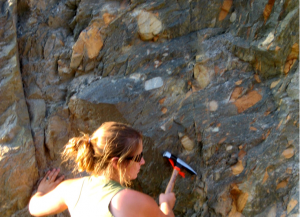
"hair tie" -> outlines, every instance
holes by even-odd
[[[91,144],[91,138],[89,137],[88,143]]]

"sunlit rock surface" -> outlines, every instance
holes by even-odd
[[[16,1],[9,1],[11,2],[1,3],[0,22],[0,35],[1,39],[0,46],[0,99],[1,103],[0,114],[0,191],[0,210],[1,216],[11,216],[17,211],[22,209],[27,205],[34,186],[38,178],[38,170],[36,162],[35,149],[33,140],[30,129],[30,120],[23,88],[19,62],[19,56],[17,43],[16,24]]]
[[[230,0],[168,0],[148,1],[137,0],[111,1],[97,0],[28,1],[4,0],[1,4],[0,83],[1,151],[0,166],[1,170],[0,203],[1,216],[30,216],[26,207],[32,194],[36,189],[39,180],[49,168],[61,167],[62,173],[71,178],[72,165],[61,164],[60,152],[68,139],[83,132],[91,133],[104,121],[120,121],[131,125],[144,134],[145,163],[133,187],[157,199],[160,192],[164,192],[172,172],[171,166],[161,155],[167,150],[178,156],[196,170],[197,176],[186,174],[186,178],[178,177],[174,189],[177,199],[175,216],[200,217],[299,216],[299,67],[299,2],[295,0],[234,1]],[[56,216],[70,216],[67,211]]]

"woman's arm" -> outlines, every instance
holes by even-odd
[[[176,198],[175,199],[175,195],[172,191],[171,193],[165,194],[160,194],[159,199],[160,208],[163,213],[168,216],[174,216],[173,210],[172,210],[175,204]]]
[[[46,175],[42,180],[40,184],[36,193],[34,194],[29,203],[29,211],[31,215],[35,216],[39,216],[52,215],[63,211],[68,208],[67,207],[63,197],[65,191],[65,187],[64,183],[61,183],[64,177],[63,176],[56,179],[57,176],[59,172],[59,169],[53,169],[52,171],[48,171]]]
[[[113,215],[117,217],[129,217],[127,216],[134,217],[174,217],[174,214],[172,210],[174,206],[175,202],[175,193],[165,194],[161,194],[160,199],[161,206],[159,207],[153,198],[147,195],[133,190],[126,189],[119,192],[118,194],[114,196],[110,204],[110,210]]]

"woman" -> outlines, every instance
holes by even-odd
[[[145,161],[143,157],[143,152],[142,135],[132,128],[124,124],[115,122],[106,122],[93,133],[91,137],[86,135],[70,139],[63,153],[64,160],[75,159],[78,171],[87,171],[92,176],[62,181],[64,176],[57,178],[60,169],[49,171],[41,182],[36,193],[31,199],[29,205],[29,210],[32,215],[37,216],[53,215],[68,209],[72,217],[101,217],[161,217],[165,216],[172,217],[174,216],[172,209],[175,203],[175,197],[174,193],[160,195],[159,200],[160,206],[148,195],[123,187],[129,185],[131,180],[135,179]]]

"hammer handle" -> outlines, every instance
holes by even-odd
[[[169,182],[166,189],[165,193],[169,193],[172,192],[172,191],[174,187],[175,181],[179,172],[178,170],[174,169],[173,168],[173,172]]]

